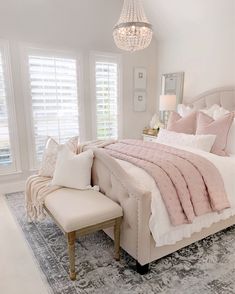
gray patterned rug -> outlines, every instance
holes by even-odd
[[[179,251],[151,264],[150,271],[147,275],[141,276],[135,272],[135,261],[122,250],[120,263],[113,260],[113,241],[102,232],[100,232],[80,238],[76,244],[78,277],[76,282],[71,282],[68,277],[68,262],[66,241],[63,235],[56,225],[49,219],[39,223],[28,223],[25,216],[24,201],[23,193],[16,193],[6,195],[7,202],[13,214],[16,218],[54,294],[98,293],[117,294],[141,293],[190,294],[207,294],[235,293],[235,226],[216,234]]]

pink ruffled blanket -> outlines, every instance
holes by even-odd
[[[148,142],[144,142],[137,140],[122,140],[117,143],[111,144],[104,147],[110,155],[116,158],[124,160],[144,169],[153,177],[158,187],[168,212],[172,225],[178,225],[186,223],[191,223],[195,217],[214,211],[221,211],[226,208],[230,207],[226,194],[222,178],[216,167],[209,161],[203,157],[190,152],[178,149],[168,146],[156,143]]]

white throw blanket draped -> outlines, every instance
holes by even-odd
[[[44,201],[46,196],[51,193],[61,188],[62,187],[56,186],[52,186],[51,184],[52,178],[39,176],[37,175],[33,175],[28,178],[26,182],[25,198],[26,202],[26,208],[27,212],[28,220],[34,221],[41,220],[45,218],[45,213],[43,207]]]
[[[59,186],[52,186],[51,184],[52,178],[48,177],[44,177],[36,175],[33,175],[28,178],[26,182],[25,196],[27,216],[29,221],[39,221],[45,218],[45,212],[43,207],[46,196],[51,193],[57,190],[63,188]],[[89,149],[102,148],[108,145],[116,142],[116,140],[109,139],[111,140],[98,140],[81,143],[78,147],[77,153],[80,153]],[[99,188],[97,186],[93,188],[96,190]]]

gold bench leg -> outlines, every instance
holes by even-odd
[[[76,232],[74,231],[69,233],[68,232],[67,238],[68,242],[68,246],[69,262],[69,271],[71,281],[76,279],[75,264],[75,248]]]
[[[120,260],[120,232],[121,218],[119,218],[115,220],[114,231],[114,241],[115,253],[114,257],[116,261]]]

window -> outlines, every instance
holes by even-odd
[[[36,160],[34,160],[34,167],[36,167],[36,163],[41,160],[46,138],[50,136],[56,139],[59,143],[63,143],[71,137],[79,135],[79,114],[78,91],[77,60],[74,58],[61,57],[30,53],[28,58],[32,113],[33,131],[33,135],[34,139]]]
[[[8,114],[7,98],[6,93],[5,77],[4,70],[3,58],[2,49],[0,52],[0,159],[1,167],[8,166],[12,164],[12,159],[10,143],[9,131]]]
[[[115,55],[103,55],[93,54],[92,63],[94,74],[95,75],[93,79],[95,84],[93,87],[95,91],[93,89],[95,100],[95,114],[94,116],[95,118],[93,130],[94,134],[94,138],[103,139],[112,138],[117,139],[120,135],[120,76],[120,61],[119,56]]]
[[[15,124],[13,120],[14,114],[14,110],[12,93],[11,84],[10,72],[10,68],[7,43],[3,41],[0,41],[0,174],[3,174],[13,172],[17,170],[16,154],[14,147],[18,142],[15,130]],[[14,137],[14,143],[13,139]]]

